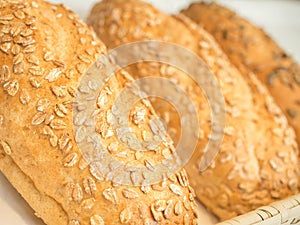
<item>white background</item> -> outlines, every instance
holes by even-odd
[[[262,27],[289,53],[300,63],[300,1],[284,0],[219,0],[224,4],[234,9],[254,23]],[[0,173],[0,225],[44,225],[41,221],[34,216],[33,212],[24,201],[11,186],[4,177]],[[78,14],[84,19],[86,18],[92,5],[98,1],[92,0],[53,0],[50,2],[59,3],[64,3]],[[186,0],[149,0],[162,10],[169,13],[175,13],[182,8],[188,5],[192,1]],[[217,221],[203,210],[202,219],[202,224],[210,225]]]

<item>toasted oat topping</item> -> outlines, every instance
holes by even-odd
[[[97,215],[95,215],[91,217],[90,220],[91,225],[105,225],[104,221],[101,216]]]
[[[7,155],[11,155],[12,153],[11,147],[10,147],[8,143],[2,140],[0,140],[0,143],[4,151]]]

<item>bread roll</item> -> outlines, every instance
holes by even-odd
[[[79,149],[77,143],[84,133],[73,133],[73,117],[76,93],[87,93],[91,89],[78,89],[80,79],[88,72],[92,74],[94,69],[101,64],[95,63],[97,58],[106,52],[105,46],[97,39],[95,34],[73,13],[62,5],[54,5],[41,0],[0,1],[0,66],[1,70],[0,79],[0,169],[46,224],[53,225],[156,224],[197,224],[197,209],[192,188],[188,184],[185,171],[180,171],[156,184],[137,186],[119,184],[116,180],[110,181],[107,174],[100,172],[105,169],[113,177],[124,170],[118,168],[114,172],[114,166],[97,168],[102,159],[93,159],[82,155],[83,149]],[[118,142],[116,131],[112,129],[109,118],[113,117],[111,107],[117,95],[133,79],[124,72],[119,72],[106,83],[95,103],[95,117],[97,135],[114,158],[124,163],[155,165],[163,159],[162,150],[168,151],[170,155],[173,148],[169,137],[153,151],[147,151],[137,154],[122,142]],[[151,107],[147,101],[139,101],[130,113],[136,114],[142,111],[144,121],[138,128],[130,119],[129,124],[136,135],[146,132],[152,134],[149,124],[155,116]],[[80,116],[80,120],[74,124],[89,122]]]
[[[216,3],[196,3],[191,5],[188,9],[184,10],[183,13],[202,26],[215,37],[217,41],[228,56],[234,65],[238,67],[242,74],[246,75],[250,72],[254,72],[258,78],[267,88],[285,114],[291,126],[295,129],[297,138],[298,146],[300,143],[300,66],[281,48],[261,28],[257,27],[241,17],[234,12]]]
[[[88,19],[88,23],[93,26],[96,32],[109,48],[114,48],[120,44],[150,39],[167,41],[181,45],[195,52],[206,63],[217,78],[221,87],[226,103],[226,127],[224,131],[224,139],[219,154],[211,166],[204,172],[199,171],[199,164],[210,133],[210,110],[206,100],[196,84],[182,72],[157,63],[153,64],[141,63],[127,68],[136,79],[150,74],[171,79],[189,94],[197,108],[201,128],[203,136],[199,138],[199,142],[194,155],[186,167],[188,174],[191,178],[191,184],[195,189],[197,197],[210,210],[221,219],[227,219],[298,192],[298,182],[299,166],[298,149],[293,129],[289,127],[286,119],[267,91],[252,73],[245,79],[230,62],[210,35],[183,15],[176,17],[169,16],[164,14],[148,4],[137,0],[104,0],[94,6]],[[180,130],[173,111],[169,112],[170,108],[154,101],[153,103],[160,115],[168,114],[166,122],[171,121],[168,125],[170,130]]]

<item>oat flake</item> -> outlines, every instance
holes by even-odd
[[[0,140],[0,144],[2,145],[4,151],[7,155],[11,155],[12,151],[10,147],[7,142],[6,142],[2,140]]]
[[[104,221],[101,216],[97,215],[95,215],[91,217],[90,220],[91,225],[105,225]]]

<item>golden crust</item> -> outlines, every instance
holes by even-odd
[[[215,208],[215,204],[211,199],[207,197],[205,190],[198,191],[199,199],[204,202],[222,219],[227,219],[234,216],[243,214],[256,208],[297,193],[299,190],[298,178],[299,169],[297,165],[298,161],[299,152],[295,137],[294,130],[288,125],[287,120],[266,89],[251,72],[244,79],[250,89],[252,107],[248,109],[254,114],[249,113],[242,116],[247,122],[245,126],[253,126],[254,122],[254,127],[245,127],[238,119],[228,113],[227,118],[235,129],[233,131],[238,133],[231,136],[230,133],[225,136],[221,150],[224,154],[219,156],[220,162],[228,160],[228,152],[232,151],[235,158],[235,162],[234,169],[226,164],[222,167],[214,169],[216,172],[208,178],[204,176],[202,179],[202,183],[208,180],[214,185],[213,189],[219,194],[211,197],[219,197],[219,207]],[[227,58],[219,48],[212,36],[196,25],[189,19],[182,15],[178,17],[194,32],[194,36],[198,38],[200,32],[203,38],[212,46],[211,50],[219,60],[221,59],[228,63],[227,72],[231,68],[232,72],[237,71],[231,64]],[[239,98],[235,101],[231,94],[224,94],[227,102],[227,107],[231,105],[237,107],[240,101],[245,101]],[[205,60],[217,74],[216,67],[211,64],[205,51],[200,50],[198,54]],[[245,89],[234,90],[232,87],[230,90],[240,97],[245,97]],[[243,133],[242,140],[246,146],[239,149],[238,145],[240,140],[239,136],[239,132]],[[229,175],[224,179],[224,171],[231,170]],[[195,172],[191,175],[197,173],[192,166],[186,170]],[[228,186],[231,191],[230,197],[225,197],[228,191]],[[288,160],[291,164],[286,167],[285,160]],[[231,177],[236,174],[235,170],[239,171],[239,176]],[[242,155],[246,149],[248,157]],[[282,182],[282,177],[286,177],[286,182]],[[224,185],[227,186],[219,190],[217,188]],[[286,155],[283,160],[279,155]],[[238,76],[242,78],[241,74],[237,72]],[[290,171],[294,174],[290,177]],[[228,205],[224,207],[226,200]],[[221,83],[223,78],[219,78]]]
[[[50,197],[44,194],[37,189],[31,179],[24,173],[22,171],[14,162],[10,156],[4,155],[0,155],[0,169],[3,174],[9,179],[12,184],[33,209],[37,209],[38,213],[35,214],[38,216],[43,215],[43,221],[47,224],[67,224],[67,216],[64,211],[58,203]],[[48,213],[51,212],[51,214]]]
[[[300,143],[300,105],[299,101],[300,91],[300,66],[270,37],[260,28],[252,24],[238,15],[234,12],[216,3],[209,4],[205,3],[197,3],[192,5],[187,9],[182,12],[201,26],[213,35],[232,62],[241,72],[244,76],[253,71],[260,81],[266,86],[277,103],[285,114],[289,122],[296,131],[298,146]]]
[[[97,57],[105,54],[105,46],[97,39],[95,34],[73,13],[61,5],[55,5],[39,0],[33,1],[29,0],[17,1],[0,1],[0,66],[1,70],[0,79],[0,169],[42,219],[49,225],[79,225],[126,224],[150,224],[158,222],[162,224],[182,224],[184,219],[196,223],[198,214],[192,190],[188,183],[184,170],[156,185],[137,187],[118,185],[113,182],[107,181],[93,170],[93,165],[86,162],[77,146],[72,124],[72,107],[79,80],[96,61]],[[108,98],[105,105],[97,104],[96,127],[100,138],[107,147],[118,139],[115,133],[109,137],[104,135],[111,127],[106,117],[117,95],[127,83],[132,81],[130,76],[123,73],[117,73],[106,85],[99,98],[104,95]],[[171,142],[168,137],[164,146],[160,146],[154,151],[144,152],[140,158],[136,158],[131,150],[120,144],[119,151],[124,151],[128,156],[125,160],[142,164],[151,159],[156,164],[162,157],[162,148],[171,148]],[[139,128],[131,124],[134,131],[139,134],[144,130],[150,132],[149,122],[155,115],[150,105],[139,101],[136,105],[145,110],[145,123]],[[170,208],[169,212],[157,211],[155,206],[160,201]],[[175,215],[173,209],[177,203],[185,206],[180,215]]]
[[[257,79],[251,74],[245,78],[232,65],[211,36],[204,30],[182,15],[174,17],[163,14],[149,4],[134,0],[123,1],[119,0],[101,2],[94,6],[88,19],[88,23],[93,26],[96,32],[110,49],[120,44],[149,39],[162,40],[178,44],[187,48],[198,54],[202,60],[206,63],[217,78],[219,82],[226,101],[226,125],[224,138],[220,153],[211,167],[203,173],[199,172],[199,163],[210,132],[209,121],[210,110],[206,100],[197,86],[181,72],[176,70],[169,74],[162,65],[144,64],[133,65],[128,69],[135,79],[149,74],[157,76],[168,77],[175,81],[184,90],[188,93],[198,108],[198,115],[202,122],[200,126],[204,134],[198,144],[196,153],[186,167],[188,173],[191,178],[191,184],[195,189],[198,198],[214,213],[222,219],[227,219],[267,204],[280,198],[292,195],[298,191],[298,149],[295,139],[294,131],[288,125],[286,119],[267,91]],[[179,124],[176,119],[172,110],[159,102],[153,101],[154,108],[162,115],[168,113],[171,121],[168,125],[173,130],[180,130]],[[175,139],[179,137],[174,135]]]

